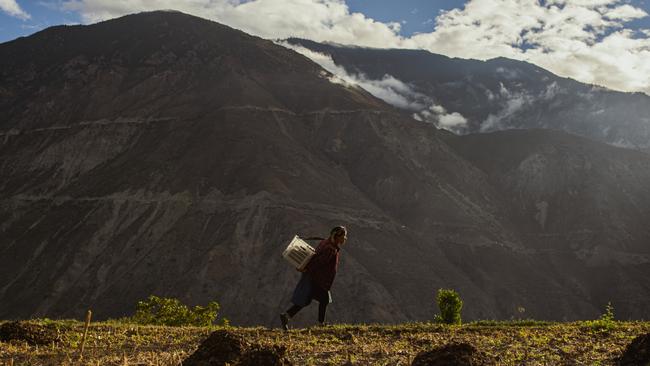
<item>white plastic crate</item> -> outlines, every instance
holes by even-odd
[[[315,249],[296,235],[287,246],[282,255],[288,262],[296,268],[300,270],[304,268],[315,253]]]

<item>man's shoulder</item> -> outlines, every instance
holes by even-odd
[[[337,247],[328,239],[326,239],[322,241],[317,248],[317,250],[324,251],[337,251]]]

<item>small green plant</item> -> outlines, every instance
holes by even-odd
[[[605,311],[599,318],[595,320],[585,322],[587,326],[588,326],[594,331],[598,331],[603,332],[610,331],[616,327],[616,322],[614,314],[614,309],[610,302],[606,306]]]
[[[230,327],[230,320],[227,318],[223,317],[220,322],[220,324],[224,326],[225,327]]]
[[[137,302],[135,314],[127,320],[140,324],[149,325],[184,326],[208,326],[213,325],[217,317],[220,306],[217,302],[210,302],[206,307],[198,305],[191,308],[174,298],[167,298],[151,295],[146,300]]]
[[[463,303],[458,293],[451,289],[439,289],[436,298],[438,306],[440,310],[440,314],[435,315],[434,321],[438,323],[461,325],[461,311]]]

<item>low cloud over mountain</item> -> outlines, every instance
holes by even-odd
[[[417,119],[423,119],[423,114],[444,111],[440,116],[452,119],[455,123],[445,125],[443,118],[435,118],[437,126],[461,133],[486,132],[517,128],[536,128],[559,129],[622,147],[640,149],[650,147],[650,97],[641,93],[622,93],[560,77],[529,63],[503,58],[481,61],[450,58],[420,50],[378,49],[325,44],[299,39],[289,39],[288,43],[302,46],[331,58],[336,69],[349,74],[364,75],[365,80],[380,80],[389,75],[408,87],[410,93],[403,95],[413,101],[427,100],[434,107],[424,108],[413,116]]]
[[[413,117],[418,120],[432,123],[438,127],[454,131],[462,130],[468,121],[458,112],[448,113],[442,106],[436,105],[430,97],[422,93],[415,91],[414,87],[403,82],[388,74],[384,74],[380,79],[369,79],[363,72],[350,73],[343,67],[336,64],[330,55],[316,52],[296,44],[284,41],[278,43],[308,57],[333,74],[330,80],[336,83],[342,83],[346,85],[361,87],[375,96],[394,106],[413,112]]]

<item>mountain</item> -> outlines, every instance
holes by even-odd
[[[413,92],[408,96],[415,105],[423,104],[422,97],[427,97],[424,105],[416,107],[409,105],[411,112],[429,111],[431,105],[441,106],[449,113],[460,113],[467,121],[465,125],[451,126],[452,131],[463,134],[511,129],[529,129],[536,128],[561,130],[617,146],[637,149],[650,148],[650,96],[640,93],[615,92],[599,86],[584,84],[568,78],[562,78],[530,63],[504,58],[497,58],[485,61],[451,58],[421,50],[375,49],[326,44],[294,38],[287,40],[289,44],[300,46],[331,56],[332,60],[352,75],[361,75],[370,80],[381,80],[389,75],[410,86]],[[435,114],[429,117],[431,122],[441,125]]]
[[[278,313],[285,309],[299,274],[279,256],[293,234],[324,236],[335,224],[349,227],[349,243],[344,247],[330,315],[333,322],[395,322],[431,319],[435,312],[434,297],[437,288],[456,288],[465,301],[464,319],[521,317],[518,307],[526,308],[525,316],[543,319],[595,318],[610,300],[621,317],[641,317],[648,313],[649,280],[647,219],[649,156],[562,133],[534,131],[458,136],[418,121],[359,88],[331,81],[333,76],[307,58],[281,46],[216,23],[177,12],[152,12],[131,15],[93,25],[56,27],[0,45],[0,301],[0,318],[47,317],[78,317],[91,307],[99,319],[129,315],[137,302],[151,294],[176,297],[192,305],[217,300],[233,325],[276,324]],[[296,324],[309,324],[313,314],[305,310]],[[618,178],[598,181],[602,174]],[[506,146],[518,147],[512,156]],[[547,180],[560,183],[547,187]]]
[[[538,246],[533,249],[536,255],[543,256],[563,271],[567,286],[585,298],[599,298],[601,302],[609,298],[617,298],[620,304],[644,307],[647,286],[642,279],[650,269],[650,227],[646,224],[650,218],[650,188],[646,182],[650,181],[650,163],[646,153],[612,147],[557,131],[541,130],[511,130],[493,133],[468,135],[460,137],[449,135],[447,141],[461,155],[473,163],[488,175],[492,186],[498,188],[511,210],[519,214],[513,219],[520,233]]]
[[[508,201],[512,210],[529,213],[516,220],[516,226],[528,236],[556,236],[554,247],[563,248],[568,242],[572,249],[592,251],[601,248],[617,251],[621,250],[647,253],[647,236],[650,230],[646,223],[650,212],[650,187],[643,183],[650,180],[650,167],[647,155],[640,152],[606,146],[596,142],[552,130],[509,130],[504,132],[450,137],[446,140],[458,152],[488,175],[493,186],[498,188]],[[601,253],[600,259],[608,261],[617,256],[613,253]]]

